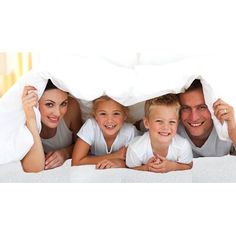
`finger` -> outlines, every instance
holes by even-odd
[[[45,169],[51,169],[61,166],[62,164],[59,160],[55,160],[49,163],[49,164],[45,166]]]
[[[63,163],[60,158],[59,159],[56,155],[56,158],[54,154],[54,157],[53,155],[54,159],[51,159],[51,160],[46,162],[45,165],[45,169],[51,169],[59,166],[63,164]],[[50,158],[51,158],[50,156],[49,160]]]
[[[157,159],[158,159],[162,161],[167,160],[165,159],[167,158],[162,156],[158,154],[156,155]]]
[[[47,159],[55,152],[51,151],[49,152],[45,155],[45,158]]]
[[[227,103],[225,102],[220,98],[218,99],[217,100],[214,104],[213,102],[213,108],[215,108],[221,105],[227,105]]]
[[[99,169],[103,169],[104,164],[108,161],[107,160],[104,160],[100,161],[98,164],[97,162],[96,168]]]
[[[29,94],[29,91],[36,91],[37,89],[35,87],[31,86],[25,86],[23,90],[23,92],[22,97],[27,96],[25,95]]]
[[[46,158],[45,164],[48,165],[48,164],[56,159],[57,159],[57,155],[54,151],[51,155]]]
[[[109,161],[107,161],[103,163],[102,162],[101,169],[105,169],[110,167],[108,166],[111,166],[111,162]]]
[[[113,167],[113,164],[109,162],[110,163],[107,163],[104,167],[104,169],[108,169]],[[114,164],[114,166],[115,166],[115,165]]]

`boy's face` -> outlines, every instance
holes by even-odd
[[[176,106],[156,105],[152,105],[150,109],[150,113],[148,118],[144,118],[144,122],[145,128],[149,129],[150,139],[151,137],[152,141],[158,142],[162,144],[169,144],[174,136],[176,135],[178,123],[178,112]]]
[[[107,100],[109,101],[103,100],[105,101],[99,101],[97,105],[97,107],[95,111],[95,118],[98,124],[101,129],[103,134],[105,137],[116,136],[124,123],[127,117],[127,115],[122,106],[118,103],[112,100]]]

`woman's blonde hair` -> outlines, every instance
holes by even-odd
[[[176,94],[168,93],[170,94],[168,94],[151,99],[146,101],[145,104],[144,113],[145,111],[145,117],[149,118],[151,107],[157,105],[175,106],[176,106],[176,110],[179,114],[180,105],[178,97]]]
[[[92,114],[94,115],[97,109],[99,101],[100,102],[105,101],[109,101],[111,100],[115,102],[120,105],[123,111],[128,114],[128,109],[129,111],[128,107],[124,106],[111,98],[109,96],[103,95],[105,96],[102,96],[92,101],[93,106],[92,107]]]

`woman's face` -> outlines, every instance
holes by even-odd
[[[63,117],[67,111],[68,103],[68,94],[65,92],[59,89],[49,89],[44,92],[42,96],[39,100],[39,108],[41,115],[41,122],[46,126],[50,128],[56,128]]]

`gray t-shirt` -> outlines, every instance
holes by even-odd
[[[48,153],[50,151],[55,151],[60,149],[65,148],[73,144],[73,135],[72,131],[68,128],[64,120],[65,119],[62,119],[59,124],[57,128],[56,134],[52,138],[46,139],[41,138],[45,154],[46,153]]]
[[[178,127],[178,134],[187,139],[191,145],[193,153],[194,158],[201,157],[217,157],[226,155],[230,154],[230,152],[232,149],[232,143],[233,142],[220,140],[214,126],[210,135],[204,144],[200,147],[195,146],[195,145],[191,140],[185,130],[185,129],[181,123],[180,123]]]

